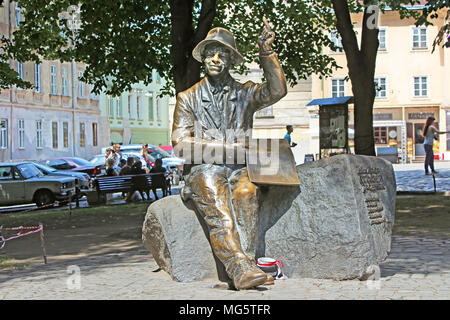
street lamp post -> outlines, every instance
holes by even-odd
[[[72,34],[71,45],[72,50],[76,49],[75,48],[75,44],[76,32],[80,28],[81,24],[80,15],[80,10],[79,6],[73,5],[69,6],[67,11],[69,15],[67,22],[70,30]],[[75,64],[75,60],[76,59],[72,58],[71,63],[71,70],[72,92],[72,108],[73,128],[72,132],[73,140],[72,145],[73,143],[73,148],[72,152],[74,157],[76,156],[76,124],[75,113],[76,107],[75,84],[75,75],[76,69]]]
[[[72,141],[73,147],[73,151],[72,151],[74,158],[76,155],[76,128],[75,111],[76,107],[75,88],[75,79],[74,75],[75,69],[75,62],[73,58],[72,59],[71,63],[71,67],[72,95],[72,108],[73,128],[72,133],[73,139],[73,143]]]

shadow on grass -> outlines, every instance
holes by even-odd
[[[138,263],[143,263],[150,262],[149,271],[157,268],[156,263],[150,253],[144,249],[134,250],[121,253],[103,255],[86,257],[69,259],[61,261],[35,265],[22,269],[8,270],[0,271],[0,281],[1,287],[5,288],[9,282],[18,279],[26,282],[29,277],[35,283],[44,282],[54,279],[62,279],[61,285],[64,286],[65,282],[72,273],[67,271],[69,266],[78,266],[81,272],[81,276],[96,273],[102,273],[105,268],[110,272],[112,268],[121,267],[123,263],[131,264]]]
[[[393,229],[391,252],[386,261],[380,265],[382,277],[391,276],[399,273],[410,274],[424,274],[441,273],[444,271],[450,271],[450,197],[443,195],[417,195],[413,196],[405,196],[397,197],[395,221]]]
[[[424,237],[438,238],[443,239],[450,239],[450,197],[442,195],[419,195],[407,197],[398,197],[396,203],[396,213],[393,231],[393,235]]]
[[[142,245],[139,232],[149,203],[130,203],[132,204],[75,209],[72,217],[69,221],[67,213],[59,211],[42,211],[25,214],[20,213],[3,216],[0,223],[6,226],[31,225],[37,222],[43,222],[48,231],[47,253],[49,258],[49,265],[38,264],[19,270],[0,271],[0,283],[6,284],[13,279],[22,278],[26,281],[28,277],[35,281],[44,282],[48,279],[55,278],[67,279],[67,267],[71,265],[79,265],[83,273],[99,273],[123,263],[139,263],[150,262],[150,270],[157,267],[151,255]],[[424,196],[398,197],[392,243],[392,251],[387,260],[380,265],[382,278],[400,273],[413,274],[422,274],[441,273],[450,269],[450,197],[430,195]],[[33,251],[34,257],[39,257],[41,253],[38,240],[32,236],[27,240],[14,240],[19,242],[24,241],[22,247]],[[95,248],[99,252],[113,248],[115,245],[122,246],[124,250],[113,253],[93,254]],[[59,261],[52,261],[52,255],[67,255],[67,259]],[[84,257],[69,258],[69,254],[84,253]],[[73,243],[74,247],[67,251],[63,243]],[[58,239],[58,232],[64,235],[64,241]],[[76,243],[80,239],[86,239],[83,243]],[[50,236],[54,231],[54,237]]]
[[[38,225],[41,221],[44,225],[44,229],[69,229],[74,226],[79,227],[87,227],[101,224],[105,221],[109,221],[126,220],[132,218],[145,216],[148,206],[152,203],[148,202],[137,202],[127,204],[90,206],[92,207],[73,209],[70,217],[68,210],[39,210],[31,212],[22,213],[20,212],[0,215],[0,224],[5,227],[28,226],[33,226]]]
[[[49,265],[43,265],[42,249],[40,245],[39,234],[33,234],[9,241],[1,251],[0,275],[10,269],[25,268],[31,272],[42,269],[46,270],[51,264],[74,259],[86,258],[88,259],[92,256],[107,255],[113,253],[121,253],[132,250],[143,249],[141,238],[142,225],[149,203],[138,202],[129,204],[110,206],[99,206],[88,208],[82,208],[73,210],[70,220],[67,213],[60,210],[39,211],[24,213],[13,213],[1,216],[0,224],[5,227],[28,226],[34,226],[40,222],[44,223],[45,245]],[[1,234],[6,238],[15,235],[16,231],[5,231]]]

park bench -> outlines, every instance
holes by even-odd
[[[144,176],[147,180],[150,190],[152,187],[152,176],[163,174],[164,173],[147,173],[149,174],[130,175],[108,176],[99,176],[95,178],[94,182],[95,190],[97,201],[95,201],[92,196],[87,198],[89,203],[89,198],[91,198],[92,202],[101,202],[102,203],[106,202],[106,195],[111,193],[124,192],[130,192],[133,186],[133,177]],[[171,194],[170,186],[168,186],[167,191]]]

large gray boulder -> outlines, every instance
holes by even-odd
[[[288,277],[326,278],[339,280],[365,277],[367,268],[378,264],[385,260],[390,250],[392,229],[394,221],[396,189],[394,172],[391,163],[380,158],[354,155],[340,155],[297,166],[297,171],[301,185],[297,187],[271,186],[262,188],[262,198],[260,218],[257,232],[249,232],[245,234],[257,234],[255,253],[257,257],[265,256],[282,260],[283,270]],[[143,234],[144,245],[149,249],[159,266],[170,274],[175,281],[190,281],[212,277],[217,277],[217,270],[221,270],[220,262],[214,258],[207,239],[194,211],[186,208],[179,196],[171,196],[156,202],[150,206],[144,223]]]
[[[178,195],[163,198],[153,203],[149,206],[145,220],[143,225],[142,238],[144,246],[150,251],[159,267],[171,275],[174,280],[182,282],[188,282],[217,276],[216,266],[210,245],[194,212],[187,209]]]

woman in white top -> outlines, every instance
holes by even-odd
[[[438,134],[450,133],[450,131],[444,132],[439,132],[433,124],[436,118],[430,116],[427,119],[425,124],[423,134],[424,138],[424,147],[426,155],[425,158],[425,174],[428,175],[438,173],[434,169],[434,157],[433,146],[434,140],[438,140]],[[430,174],[428,170],[429,166],[431,170]]]

